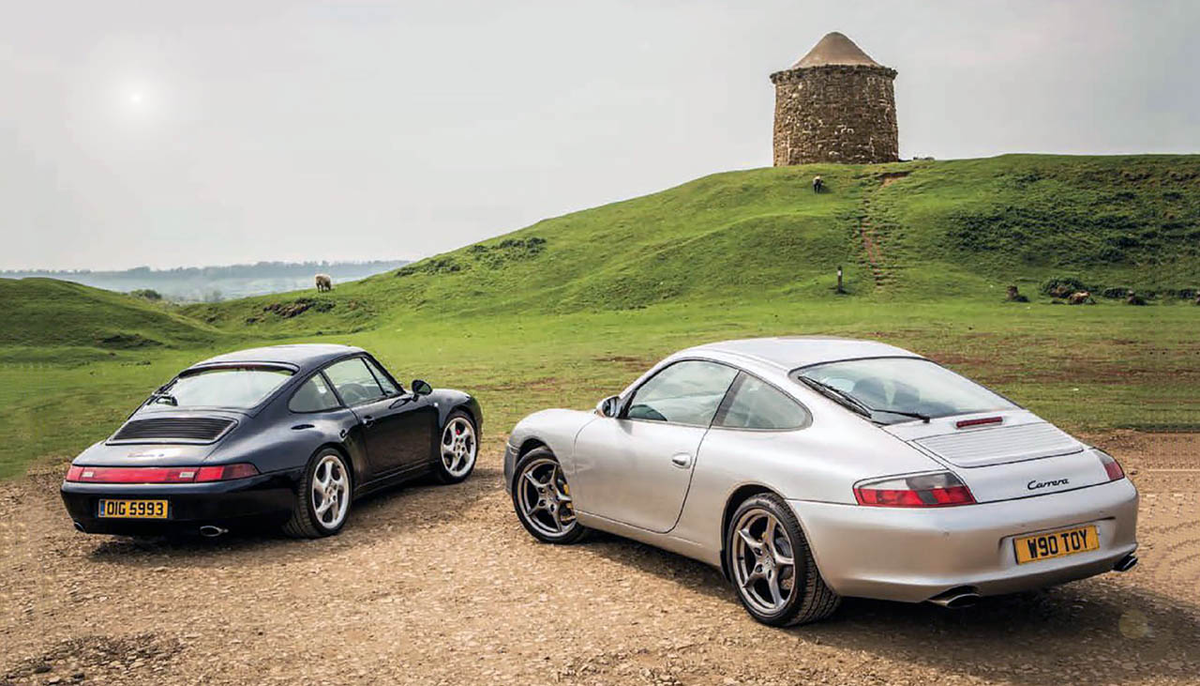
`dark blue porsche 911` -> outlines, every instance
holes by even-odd
[[[338,345],[281,345],[226,354],[192,365],[153,393],[111,437],[88,448],[73,461],[60,492],[77,529],[89,533],[140,535],[183,533],[218,536],[233,528],[279,527],[296,537],[321,537],[339,532],[355,497],[429,474],[447,485],[465,480],[475,465],[482,418],[479,403],[469,394],[449,389],[433,390],[428,383],[416,379],[407,391],[366,350]]]

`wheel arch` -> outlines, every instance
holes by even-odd
[[[537,437],[531,436],[523,440],[516,453],[516,458],[518,461],[528,453],[540,447],[545,447],[553,453],[553,451],[546,442]]]
[[[439,407],[437,426],[440,439],[440,433],[445,427],[449,420],[450,415],[456,411],[460,411],[468,415],[480,435],[483,430],[483,414],[481,406],[473,396],[459,391],[446,392],[448,402]]]

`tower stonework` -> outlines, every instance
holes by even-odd
[[[898,161],[898,135],[893,84],[897,71],[878,64],[843,34],[835,32],[826,35],[813,49],[789,69],[774,73],[770,77],[776,88],[773,143],[775,167],[811,163],[874,163]]]

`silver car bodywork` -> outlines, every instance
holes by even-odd
[[[1002,425],[960,429],[955,424],[971,414],[878,426],[788,376],[799,367],[836,360],[921,356],[886,344],[846,339],[801,337],[729,341],[684,350],[663,360],[621,392],[623,400],[661,369],[685,358],[707,360],[735,367],[787,393],[806,408],[812,419],[802,428],[784,431],[685,426],[645,420],[609,418],[597,411],[545,410],[526,417],[513,429],[505,455],[505,477],[511,489],[515,463],[524,452],[543,444],[555,453],[570,484],[579,523],[644,542],[720,567],[727,519],[737,504],[753,492],[772,491],[787,501],[797,515],[826,584],[840,595],[918,602],[967,586],[980,595],[1014,592],[1091,576],[1111,570],[1134,552],[1138,494],[1128,478],[1111,480],[1094,450],[1022,408],[985,413],[1004,417]],[[977,503],[952,507],[907,509],[858,505],[852,488],[863,479],[951,470],[968,485]],[[1014,537],[1082,524],[1097,525],[1100,549],[1018,565],[1012,543]]]

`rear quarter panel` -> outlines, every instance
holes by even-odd
[[[723,515],[733,496],[743,487],[757,487],[771,491],[785,499],[855,505],[852,485],[865,478],[928,471],[941,467],[937,462],[869,423],[822,399],[804,399],[814,417],[809,427],[793,431],[760,431],[711,428],[702,442],[684,508],[672,535],[694,542],[713,552],[714,563],[718,563],[723,543]]]

